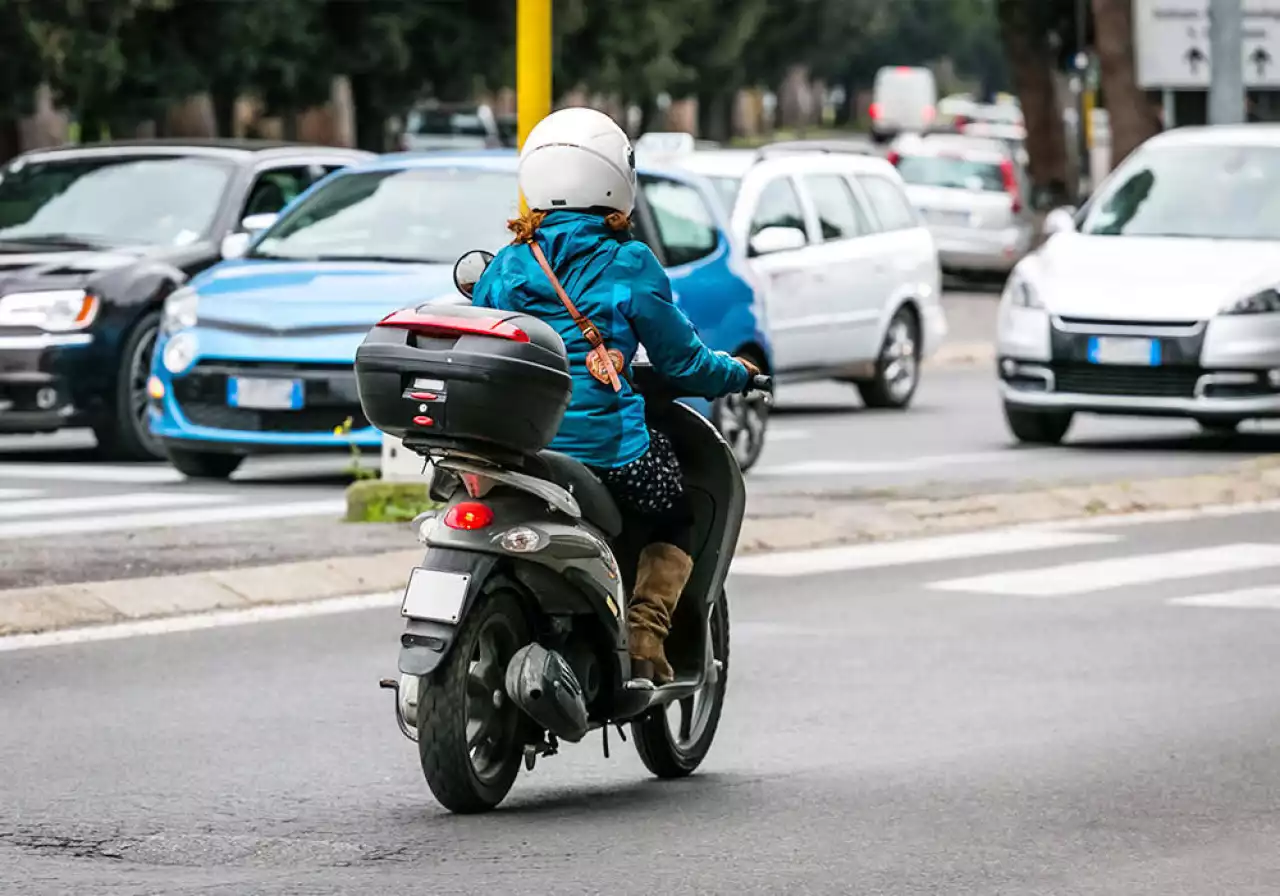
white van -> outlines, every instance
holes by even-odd
[[[904,132],[923,133],[933,125],[937,112],[937,88],[933,73],[925,67],[893,66],[881,68],[876,75],[870,114],[873,135],[882,139],[890,139]]]

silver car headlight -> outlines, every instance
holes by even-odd
[[[81,289],[67,289],[24,292],[7,295],[0,298],[0,326],[33,327],[49,332],[69,332],[87,329],[98,316],[101,304],[97,297]]]
[[[1008,280],[1001,297],[1001,301],[1011,306],[1032,309],[1044,309],[1044,305],[1038,294],[1026,279],[1020,275],[1014,274]]]
[[[165,333],[171,335],[185,329],[193,328],[198,323],[198,311],[199,297],[195,290],[188,287],[183,287],[170,294],[165,301],[162,320],[162,328]]]
[[[1270,288],[1256,293],[1252,295],[1224,306],[1220,313],[1227,315],[1238,315],[1272,313],[1280,313],[1280,291],[1274,288]]]

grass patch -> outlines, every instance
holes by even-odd
[[[439,508],[439,504],[430,498],[427,483],[407,482],[389,482],[373,479],[364,479],[352,483],[346,490],[347,511],[346,520],[352,522],[390,523],[411,521],[421,513]]]

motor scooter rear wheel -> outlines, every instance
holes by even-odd
[[[712,608],[710,619],[710,634],[713,656],[721,664],[715,682],[708,682],[693,696],[650,711],[631,725],[637,751],[643,763],[656,777],[669,779],[688,776],[698,768],[711,748],[722,713],[728,680],[730,631],[727,598],[723,590]]]
[[[460,815],[492,810],[507,796],[519,772],[529,722],[515,703],[507,696],[504,682],[507,665],[516,651],[531,640],[529,624],[515,595],[508,591],[496,591],[484,594],[466,617],[448,657],[432,675],[422,677],[417,715],[420,762],[432,793],[445,808]]]

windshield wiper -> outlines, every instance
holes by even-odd
[[[28,235],[22,234],[7,236],[0,231],[0,241],[7,243],[13,243],[40,246],[51,246],[82,249],[91,249],[114,248],[120,246],[121,242],[94,235],[59,233],[35,234]]]
[[[323,254],[307,259],[320,262],[330,261],[347,262],[373,262],[403,264],[444,264],[449,263],[437,260],[411,257],[380,255],[341,254]]]

